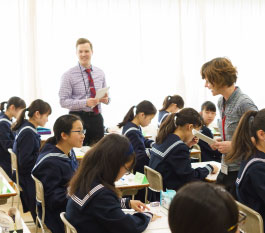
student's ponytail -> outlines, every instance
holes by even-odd
[[[135,116],[134,114],[134,110],[136,107],[137,106],[132,106],[127,113],[124,118],[122,122],[117,125],[119,128],[123,127],[126,123],[131,121],[133,120]],[[136,113],[136,110],[135,111]]]
[[[156,138],[156,143],[158,144],[162,144],[169,134],[173,133],[177,128],[179,126],[183,126],[186,124],[192,124],[195,126],[193,127],[198,127],[202,126],[202,120],[200,114],[195,110],[191,108],[184,108],[179,112],[174,114],[170,114],[160,126],[158,134]]]
[[[232,148],[230,152],[225,156],[225,162],[230,163],[239,159],[242,160],[240,159],[246,160],[257,151],[256,146],[257,143],[259,139],[258,138],[256,133],[259,129],[265,131],[265,109],[263,109],[259,111],[249,111],[244,114],[241,119],[238,126],[237,127],[232,139]]]
[[[23,123],[25,119],[25,114],[27,110],[28,112],[28,108],[25,108],[20,114],[16,122],[12,125],[11,129],[14,131],[18,130]]]
[[[12,130],[15,131],[19,129],[23,123],[25,119],[25,114],[27,110],[28,112],[28,117],[31,118],[33,117],[35,112],[38,111],[41,115],[46,113],[51,114],[52,110],[49,104],[40,99],[36,99],[38,100],[34,100],[29,107],[24,109],[21,113],[17,120],[12,127]]]
[[[138,113],[144,113],[146,115],[155,115],[157,111],[155,107],[150,101],[145,100],[141,102],[136,106],[131,107],[124,118],[122,122],[118,124],[119,129],[120,128],[124,126],[127,123],[133,120]]]
[[[0,111],[2,112],[6,112],[4,111],[5,109],[5,104],[7,104],[6,100],[5,102],[1,102],[0,105]]]
[[[179,109],[182,109],[184,106],[184,101],[182,97],[178,95],[174,95],[172,96],[167,96],[164,100],[162,109],[160,109],[160,111],[164,111],[172,104],[176,104]]]

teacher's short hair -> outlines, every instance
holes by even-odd
[[[92,44],[88,39],[84,38],[79,38],[76,42],[76,49],[78,45],[82,44],[89,43],[92,51],[93,51],[93,45]]]

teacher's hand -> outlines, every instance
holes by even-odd
[[[96,106],[99,102],[99,99],[93,98],[88,98],[86,102],[86,104],[87,106],[92,108]]]
[[[105,96],[100,99],[99,98],[99,102],[101,102],[105,104],[107,104],[109,101],[108,94],[107,93],[104,95]]]

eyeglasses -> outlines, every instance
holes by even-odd
[[[72,132],[76,132],[80,134],[81,136],[82,134],[85,135],[86,133],[86,129],[81,130],[71,131]]]
[[[244,224],[247,217],[247,216],[244,212],[240,211],[239,212],[239,219],[237,223],[229,228],[228,231],[229,232],[236,228],[238,226],[240,227]]]
[[[123,165],[127,172],[124,174],[127,175],[131,174],[131,171],[124,165]]]

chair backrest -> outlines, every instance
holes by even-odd
[[[42,222],[43,223],[44,223],[45,215],[45,203],[44,194],[44,190],[42,182],[35,177],[36,176],[31,175],[35,183],[36,193],[36,201],[40,203],[41,203],[42,211],[42,213],[40,214],[38,214],[38,216],[42,216],[41,220]],[[36,208],[37,213],[38,212],[38,208]]]
[[[151,191],[160,192],[162,189],[163,191],[163,180],[161,174],[155,170],[147,166],[144,166],[144,173],[149,183],[149,189],[153,190]]]
[[[200,161],[198,162],[201,162],[201,150],[199,145],[198,144],[194,144],[196,145],[193,145],[193,148],[200,151],[199,153],[193,153],[195,154],[190,153],[190,157],[192,158],[196,158]]]
[[[247,214],[247,216],[245,224],[241,227],[244,232],[263,233],[264,233],[263,228],[263,220],[260,214],[254,210],[239,202],[237,202],[237,203],[239,210],[240,210],[246,214]]]
[[[63,222],[65,226],[66,231],[64,232],[69,233],[77,233],[77,231],[74,226],[71,225],[65,217],[65,212],[61,212],[63,213],[60,213],[60,217]]]
[[[17,156],[10,147],[8,150],[9,154],[10,152],[11,160],[11,165],[12,171],[15,171],[16,173],[16,184],[19,191],[22,191],[22,189],[19,184],[19,180],[18,167]]]

